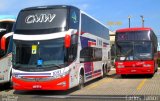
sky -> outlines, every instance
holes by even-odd
[[[98,20],[104,24],[112,31],[114,31],[120,28],[124,28],[128,27],[128,16],[131,16],[131,27],[141,27],[142,25],[140,16],[143,15],[144,17],[144,23],[145,27],[151,27],[159,38],[160,40],[160,0],[0,0],[0,15],[13,15],[17,16],[19,11],[24,8],[29,7],[35,6],[52,5],[72,5],[77,7],[84,11]],[[113,22],[114,24],[112,25],[108,25],[109,22]],[[118,25],[115,23],[120,23],[118,22],[122,23]]]

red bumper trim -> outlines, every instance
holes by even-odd
[[[67,75],[64,77],[52,80],[46,81],[26,81],[13,77],[12,76],[13,84],[13,88],[16,90],[65,90],[69,89],[69,75]]]

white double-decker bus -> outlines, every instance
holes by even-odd
[[[11,61],[12,57],[11,51],[12,53],[12,41],[13,43],[12,34],[13,36],[12,28],[15,22],[16,18],[15,16],[9,15],[0,15],[0,84],[4,84],[8,86],[9,83],[10,85],[11,77],[11,71],[12,65]]]
[[[66,90],[77,86],[79,89],[83,87],[85,83],[95,78],[102,77],[110,71],[110,53],[109,30],[105,26],[90,16],[83,12],[79,9],[72,6],[67,6],[60,5],[56,6],[50,6],[34,7],[28,8],[21,10],[18,16],[14,31],[13,38],[13,73],[12,71],[13,88],[16,90]]]

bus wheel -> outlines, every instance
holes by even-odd
[[[158,72],[158,66],[155,71],[156,72]]]
[[[101,79],[103,79],[106,75],[106,68],[105,70],[104,65],[102,69],[102,74]]]
[[[79,80],[79,84],[77,88],[80,90],[80,89],[84,88],[84,77],[83,73],[80,73]]]
[[[10,88],[13,88],[13,83],[12,78],[11,74],[12,75],[10,72],[10,83],[9,81],[10,85]],[[12,72],[12,71],[11,70],[11,72]]]

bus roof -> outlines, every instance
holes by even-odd
[[[116,30],[116,32],[122,32],[135,31],[140,31],[151,30],[153,29],[149,28],[145,27],[146,28],[138,27],[140,28],[136,27],[138,28],[125,28]]]
[[[31,10],[42,9],[49,8],[47,9],[58,8],[68,8],[72,7],[73,8],[77,8],[77,9],[79,8],[69,5],[48,5],[44,6],[40,6],[30,7],[22,9],[22,11],[25,10]]]
[[[88,16],[103,26],[107,28],[107,26],[100,22],[96,19],[91,16],[85,12],[74,6],[68,5],[48,5],[44,6],[38,6],[25,8],[20,11],[36,10],[44,9],[49,8],[47,9],[59,8],[72,8],[80,10],[81,12],[82,13]]]
[[[15,22],[16,18],[16,16],[10,15],[0,15],[0,22],[7,21],[11,21]]]

